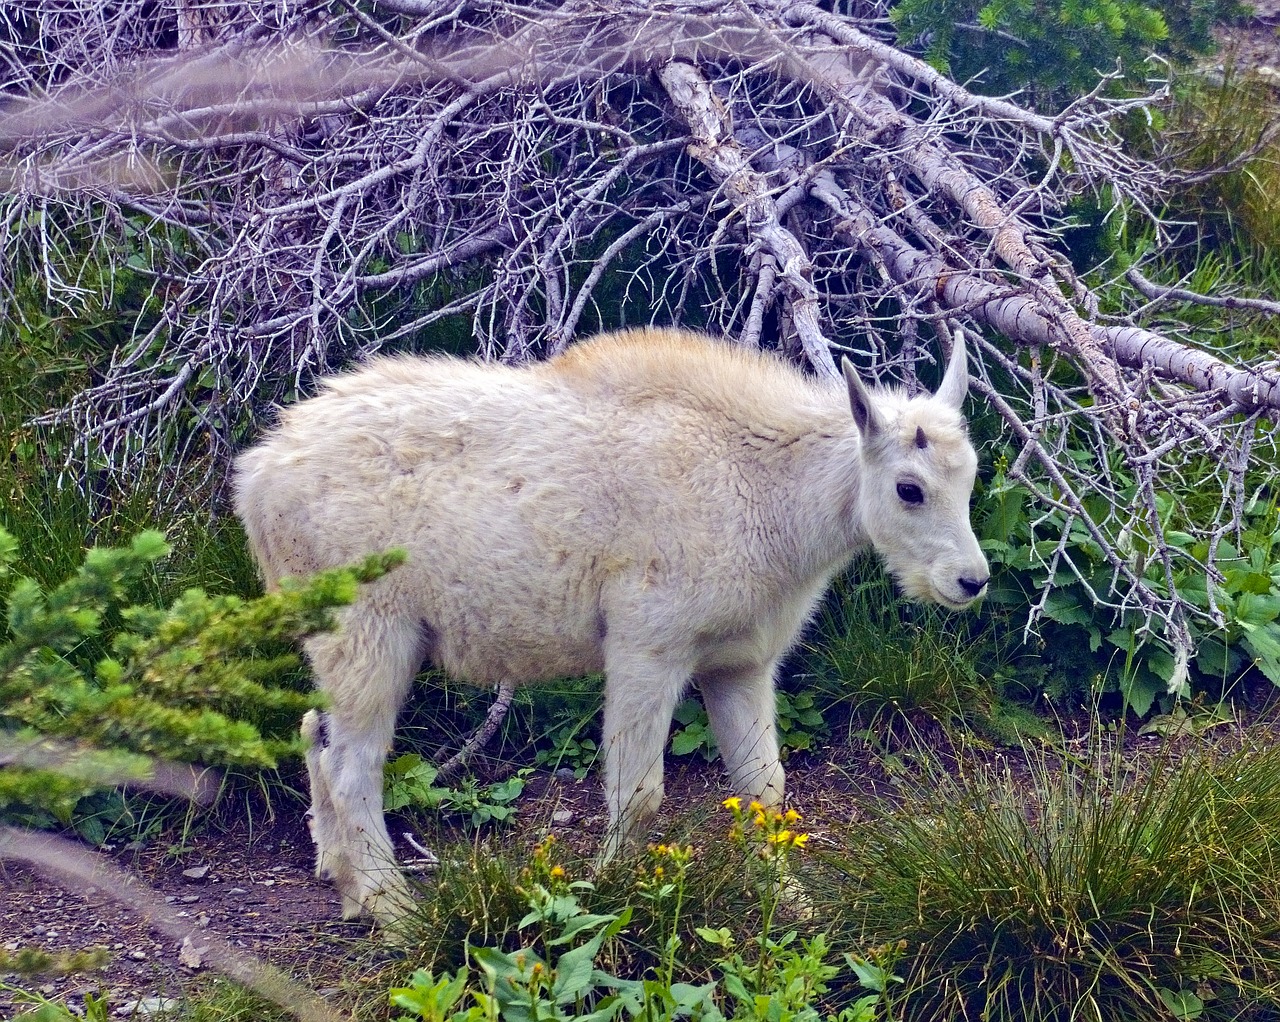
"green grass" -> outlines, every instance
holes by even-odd
[[[1271,1019],[1280,1006],[1280,749],[1266,748],[1220,756],[1193,746],[1183,759],[1163,752],[1131,773],[1117,754],[1098,765],[1044,754],[1025,775],[989,767],[925,772],[921,781],[905,786],[901,803],[866,806],[864,819],[829,861],[838,872],[831,898],[850,909],[838,933],[847,941],[867,946],[904,941],[906,982],[899,1002],[902,1019],[1071,1020],[1126,1022],[1175,1018]]]
[[[413,980],[396,984],[392,995],[424,1019],[500,1018],[512,1022],[641,1017],[656,1020],[683,1018],[772,1020],[776,1022],[871,1022],[878,997],[859,984],[857,971],[824,936],[804,897],[794,864],[807,839],[795,814],[766,814],[739,802],[711,814],[685,814],[673,824],[674,838],[598,869],[550,839],[524,851],[485,843],[443,846],[440,866],[420,889],[422,910],[408,928],[409,944],[401,974]],[[481,998],[493,994],[492,1016],[452,1014],[464,1001],[464,990]],[[865,965],[874,982],[875,966]]]
[[[1203,75],[1190,75],[1180,81],[1163,138],[1178,165],[1198,172],[1230,165],[1249,149],[1267,139],[1277,126],[1275,83],[1251,70],[1233,67],[1229,61],[1224,74],[1218,79]],[[1197,218],[1203,231],[1220,230],[1219,238],[1241,238],[1265,254],[1280,243],[1280,146],[1272,136],[1249,161],[1226,174],[1208,178],[1174,196],[1175,205]]]
[[[869,557],[862,559],[838,582],[819,623],[818,635],[808,648],[808,663],[818,705],[833,720],[841,706],[848,707],[857,726],[892,729],[915,718],[926,717],[944,724],[974,723],[1006,738],[1016,738],[1018,728],[1004,726],[1003,702],[996,680],[1015,653],[1010,642],[1002,642],[992,624],[975,616],[947,614],[936,608],[905,604],[895,594],[892,583]]]
[[[636,902],[636,882],[648,859],[642,849],[636,857],[623,857],[598,869],[591,853],[583,856],[562,843],[525,847],[497,832],[482,833],[469,842],[458,842],[447,830],[428,830],[425,841],[439,852],[441,864],[416,884],[420,908],[413,930],[411,961],[435,971],[452,970],[463,964],[466,946],[506,945],[513,939],[517,922],[527,914],[526,894],[531,884],[544,880],[548,860],[563,867],[567,880],[592,882],[591,911],[619,913],[630,904],[634,915],[625,937],[612,950],[608,965],[635,975],[656,965],[661,951],[663,919],[650,903]],[[727,919],[751,919],[757,915],[755,892],[742,871],[741,858],[725,840],[730,822],[702,812],[690,812],[669,820],[665,840],[670,845],[694,844],[698,851],[686,874],[690,909],[681,933],[690,951],[685,962],[693,969],[705,968],[711,960],[710,950],[700,950],[693,930],[698,926],[723,925]]]

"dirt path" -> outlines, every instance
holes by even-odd
[[[189,917],[197,933],[205,929],[222,934],[235,946],[301,975],[314,973],[316,953],[334,938],[355,933],[350,925],[336,922],[341,905],[329,886],[312,878],[310,838],[295,821],[250,836],[242,826],[223,834],[201,834],[199,851],[176,858],[162,840],[138,850],[116,850],[109,858],[162,893],[183,918]],[[116,901],[108,887],[79,890],[56,886],[26,867],[0,863],[0,946],[11,951],[28,946],[55,953],[99,946],[109,949],[110,963],[104,972],[37,981],[30,985],[47,997],[79,1004],[85,994],[106,990],[114,1009],[144,997],[174,997],[206,973],[188,954],[186,965],[173,939],[152,929],[144,915]],[[16,1006],[11,993],[0,990],[0,1018],[8,1018]]]

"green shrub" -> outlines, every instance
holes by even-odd
[[[391,1003],[408,1013],[397,1022],[514,1022],[622,1019],[785,1022],[873,1022],[893,977],[890,961],[845,955],[842,963],[822,933],[802,938],[795,929],[780,933],[775,925],[787,900],[802,899],[789,866],[807,842],[796,813],[768,813],[730,798],[730,839],[716,850],[731,857],[704,871],[703,854],[691,845],[658,844],[628,870],[625,880],[610,893],[597,882],[574,880],[554,852],[553,838],[542,842],[516,877],[521,914],[482,940],[467,937],[464,962],[437,975],[438,959],[413,972],[408,984],[391,988]],[[703,882],[713,876],[723,884],[726,871],[748,890],[757,911],[744,917],[733,902],[707,898]],[[872,991],[838,999],[839,984]],[[435,931],[431,922],[424,919],[423,932]],[[446,896],[457,905],[456,890]]]
[[[1179,63],[1213,47],[1212,24],[1243,13],[1244,8],[1234,0],[1152,0],[1146,3],[1135,0],[898,0],[891,12],[901,45],[910,46],[917,38],[927,41],[926,59],[955,78],[993,96],[1029,89],[1031,102],[1042,108],[1058,105],[1095,87],[1100,75],[1121,67],[1129,83],[1139,87],[1147,72],[1147,57],[1157,52]]]
[[[462,777],[456,785],[435,785],[439,769],[416,753],[404,753],[386,764],[384,774],[384,809],[390,812],[410,807],[427,810],[459,818],[465,826],[476,829],[490,823],[512,823],[517,811],[516,802],[523,790],[529,770],[523,769],[501,781],[484,786],[471,777]]]
[[[325,572],[306,584],[284,584],[279,591],[253,600],[189,590],[166,608],[130,602],[130,587],[170,549],[158,532],[141,533],[127,548],[93,548],[73,576],[47,591],[30,578],[11,578],[18,550],[11,536],[0,528],[0,581],[11,580],[3,601],[7,621],[0,635],[0,742],[10,753],[0,771],[0,809],[37,822],[42,811],[67,824],[82,797],[126,781],[149,777],[157,760],[272,768],[282,755],[299,751],[296,720],[305,709],[319,704],[318,697],[278,686],[272,680],[297,665],[297,654],[283,652],[283,643],[332,626],[331,610],[353,600],[359,583],[374,580],[403,559],[401,554],[373,556],[357,568]]]
[[[1050,581],[1053,587],[1043,602],[1043,635],[1062,694],[1089,698],[1118,692],[1126,706],[1142,717],[1164,700],[1175,669],[1174,659],[1137,609],[1117,610],[1098,606],[1092,594],[1109,592],[1115,570],[1092,535],[1077,518],[1062,545],[1063,511],[1033,512],[1027,489],[1006,479],[1007,456],[997,456],[993,478],[982,486],[976,514],[978,533],[994,570],[988,602],[1025,609]],[[1216,701],[1253,669],[1280,686],[1280,515],[1274,498],[1267,498],[1265,471],[1260,471],[1256,498],[1242,506],[1243,529],[1211,546],[1211,531],[1198,518],[1210,521],[1220,508],[1198,506],[1206,499],[1189,485],[1155,494],[1166,543],[1173,552],[1173,582],[1184,597],[1205,615],[1189,623],[1193,644],[1189,681],[1178,696],[1206,693]],[[1085,495],[1085,506],[1103,528],[1115,534],[1115,543],[1136,575],[1145,576],[1158,592],[1166,586],[1165,569],[1140,518],[1118,519],[1121,508],[1111,507],[1101,495]],[[1120,483],[1121,497],[1139,498],[1124,466],[1110,465],[1107,472]],[[1216,577],[1211,594],[1205,566],[1209,561]],[[1209,623],[1211,607],[1216,609],[1221,627]],[[1050,579],[1050,564],[1060,557]]]
[[[582,733],[588,721],[577,723],[572,722],[563,725],[548,737],[550,744],[538,749],[534,762],[553,771],[561,769],[571,770],[576,780],[584,779],[597,761],[600,751],[597,741]]]

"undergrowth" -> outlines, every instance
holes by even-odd
[[[1221,756],[1199,748],[1177,757],[1167,747],[1135,771],[1119,754],[1032,757],[1027,774],[989,766],[963,766],[957,773],[934,769],[902,788],[901,801],[865,806],[865,819],[828,861],[838,871],[831,898],[850,909],[837,934],[859,944],[905,941],[898,1011],[902,1019],[1084,1020],[1136,1022],[1161,1019],[1271,1019],[1280,1006],[1280,750],[1264,747]]]
[[[397,1022],[498,1022],[640,1019],[760,1020],[764,1022],[873,1022],[892,974],[873,960],[837,952],[822,932],[778,925],[809,913],[791,865],[809,841],[797,813],[772,811],[732,798],[725,802],[730,821],[716,843],[716,868],[707,868],[705,849],[681,843],[651,845],[647,856],[586,879],[563,864],[553,837],[542,841],[516,874],[480,871],[451,874],[457,884],[436,885],[450,901],[442,914],[455,918],[460,904],[472,923],[465,934],[440,935],[441,897],[419,921],[419,932],[430,938],[407,984],[391,988],[391,1003],[407,1012]],[[503,923],[491,930],[494,882],[502,893]]]
[[[997,604],[977,614],[949,614],[933,607],[904,604],[895,594],[892,582],[867,559],[862,559],[835,583],[806,651],[806,674],[800,678],[814,707],[830,726],[844,719],[847,737],[860,733],[900,730],[921,719],[970,728],[1000,744],[1016,744],[1025,737],[1048,734],[1048,725],[1025,707],[1042,691],[1044,668],[1038,657],[1022,645],[1020,630],[1010,623],[1007,609]]]

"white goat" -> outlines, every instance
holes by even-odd
[[[611,822],[605,855],[634,835],[663,798],[662,760],[673,709],[692,681],[699,689],[736,790],[774,807],[784,796],[774,718],[774,675],[833,576],[858,550],[872,545],[908,595],[960,609],[983,593],[989,570],[969,523],[968,502],[978,464],[960,413],[968,378],[961,334],[937,394],[925,397],[865,388],[846,359],[846,387],[808,377],[775,357],[676,330],[648,329],[597,337],[546,362],[517,368],[444,357],[390,357],[328,380],[321,395],[285,410],[271,436],[237,461],[236,506],[267,582],[356,561],[373,550],[404,548],[408,563],[373,585],[342,616],[339,630],[308,641],[307,652],[330,709],[305,719],[318,873],[336,881],[348,917],[366,909],[382,922],[395,921],[411,903],[382,816],[382,770],[398,712],[424,660],[471,684],[494,686],[605,671],[604,780]]]

